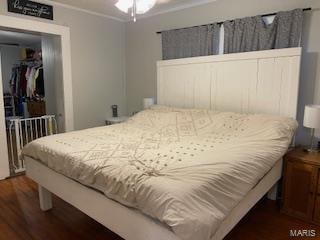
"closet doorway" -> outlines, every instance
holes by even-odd
[[[42,136],[53,133],[58,133],[56,117],[60,114],[57,106],[58,102],[56,96],[60,94],[56,90],[62,85],[60,81],[61,77],[55,77],[61,73],[55,70],[61,69],[60,63],[56,60],[54,48],[54,37],[38,35],[6,30],[0,30],[0,49],[2,80],[3,100],[4,105],[5,125],[7,137],[7,142],[9,158],[10,174],[14,175],[24,168],[20,166],[18,154],[18,149],[32,140]],[[39,117],[52,115],[50,133],[46,127],[46,120]],[[59,123],[59,128],[63,129],[62,123]]]
[[[23,19],[0,15],[0,66],[1,64],[0,77],[1,81],[0,88],[0,175],[0,180],[15,174],[15,165],[19,164],[19,159],[12,159],[11,151],[16,147],[15,138],[12,144],[12,137],[9,132],[16,122],[22,122],[19,127],[21,131],[16,131],[25,139],[30,138],[32,134],[42,136],[42,132],[57,130],[56,125],[52,125],[52,120],[41,116],[54,115],[55,117],[59,132],[69,131],[73,129],[72,87],[71,80],[70,37],[69,29],[67,27]],[[41,118],[33,124],[29,119],[36,120],[36,118]]]

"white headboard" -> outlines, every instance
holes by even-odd
[[[158,104],[180,107],[205,108],[221,111],[231,111],[245,113],[264,113],[277,114],[296,118],[297,108],[300,66],[301,48],[289,48],[285,49],[230,54],[160,61],[157,62],[157,96]]]

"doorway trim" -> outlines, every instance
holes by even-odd
[[[4,151],[4,153],[8,153],[7,136],[6,129],[5,110],[4,111],[5,106],[4,101],[4,97],[3,99],[1,95],[0,102],[0,151],[0,180],[8,176],[10,173],[9,161],[8,154],[3,154]],[[2,53],[0,50],[0,65],[1,67],[2,65]],[[2,94],[3,90],[3,85],[0,81],[0,91]],[[2,70],[0,66],[0,80],[1,78],[2,80]]]
[[[69,27],[48,23],[21,18],[3,15],[0,15],[0,27],[13,29],[41,34],[50,34],[60,36],[61,40],[61,47],[62,69],[62,74],[64,110],[64,125],[65,131],[70,131],[74,130],[74,119],[73,106],[72,83],[71,56],[70,29]],[[10,176],[9,168],[7,169],[0,169],[0,180]],[[7,166],[8,164],[2,162],[9,160],[2,157],[0,159],[0,166]]]

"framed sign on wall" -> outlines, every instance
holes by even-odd
[[[53,6],[32,1],[26,0],[7,0],[8,8],[8,12],[11,12],[19,14],[31,16],[41,18],[52,20],[53,20]]]

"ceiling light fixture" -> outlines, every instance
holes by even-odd
[[[143,14],[150,10],[155,5],[156,1],[157,0],[118,0],[118,1],[115,5],[117,8],[123,12],[127,13],[131,12],[131,16],[133,17],[134,22],[136,22],[136,15],[139,14]]]

